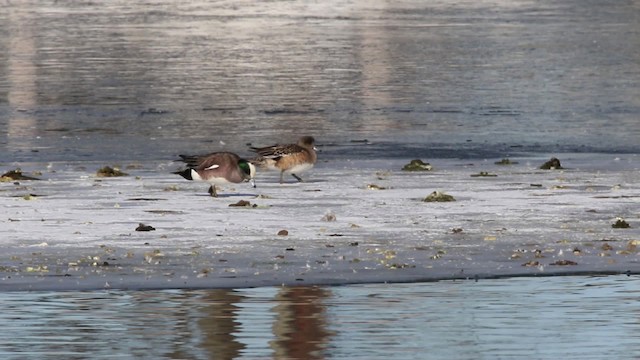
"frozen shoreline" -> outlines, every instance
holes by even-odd
[[[302,175],[308,182],[279,185],[277,173],[258,173],[257,190],[243,184],[223,188],[217,200],[206,195],[207,184],[186,181],[169,173],[180,165],[164,161],[111,164],[91,162],[2,164],[2,173],[20,167],[26,175],[35,175],[43,180],[0,183],[0,200],[5,214],[1,219],[0,290],[43,290],[185,288],[230,288],[278,285],[300,285],[422,281],[503,276],[546,276],[558,274],[639,273],[640,217],[640,156],[636,154],[553,154],[562,160],[565,170],[541,170],[537,168],[552,155],[510,159],[519,164],[495,165],[498,160],[422,159],[434,165],[430,172],[405,172],[400,170],[410,159],[321,161],[314,170]],[[130,176],[114,178],[96,178],[96,170],[105,165],[120,165]],[[453,196],[458,201],[446,203],[425,203],[420,200],[437,189]],[[632,226],[627,229],[611,228],[617,217],[623,218]],[[249,201],[257,207],[228,207],[240,200]],[[135,231],[140,223],[154,227],[155,231]],[[288,236],[278,235],[279,230],[287,230]],[[497,176],[477,176],[482,172]]]

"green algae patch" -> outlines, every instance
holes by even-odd
[[[451,195],[438,191],[434,191],[422,200],[424,202],[451,202],[456,201],[454,197]]]
[[[615,223],[611,225],[613,227],[611,228],[623,229],[630,228],[630,226],[628,222],[627,222],[623,219],[617,219]]]
[[[415,159],[413,160],[412,160],[401,169],[404,171],[430,171],[434,168],[428,163],[426,163],[419,159]]]
[[[1,176],[0,177],[0,182],[8,182],[24,180],[40,180],[40,179],[33,177],[27,176],[22,173],[21,169],[15,169],[17,170],[12,170],[5,173]]]
[[[99,169],[96,174],[99,177],[115,177],[128,176],[129,174],[123,172],[118,168],[107,166],[104,167]]]

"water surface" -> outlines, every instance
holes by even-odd
[[[0,294],[1,318],[6,333],[0,341],[0,355],[5,359],[32,358],[49,359],[112,358],[225,359],[342,359],[346,358],[369,359],[490,359],[501,358],[570,359],[635,358],[640,357],[638,287],[638,277],[611,276],[607,277],[560,277],[449,282],[335,287],[269,287],[240,290],[60,292],[17,292]]]
[[[265,144],[294,140],[301,134],[314,134],[324,146],[325,160],[340,156],[459,157],[501,156],[520,151],[569,151],[638,152],[640,102],[638,85],[640,81],[640,6],[634,1],[565,0],[561,1],[345,1],[315,2],[193,1],[187,3],[169,0],[149,1],[70,2],[5,0],[0,21],[0,161],[171,158],[183,151],[246,150],[245,143]],[[354,147],[350,141],[368,139],[374,146]]]

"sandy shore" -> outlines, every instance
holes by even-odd
[[[561,159],[564,170],[542,170],[537,168],[553,155],[510,159],[515,165],[497,165],[498,160],[421,159],[433,165],[432,171],[408,172],[400,170],[411,159],[322,161],[304,176],[306,182],[279,184],[277,173],[258,173],[256,190],[245,184],[224,187],[216,199],[207,195],[208,184],[188,182],[170,173],[180,165],[169,161],[110,164],[89,162],[1,164],[2,173],[18,168],[39,181],[11,181],[0,183],[0,245],[0,290],[196,288],[243,287],[289,284],[299,285],[380,282],[431,281],[441,279],[600,273],[640,273],[640,156],[624,154],[552,154]],[[96,177],[96,170],[106,165],[120,167],[128,176],[108,178]],[[436,190],[454,196],[454,202],[423,202],[424,198]],[[618,218],[624,219],[630,228],[613,228]],[[251,203],[249,207],[231,207],[241,199]],[[152,231],[137,231],[141,223]]]

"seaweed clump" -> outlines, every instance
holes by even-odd
[[[499,165],[509,165],[518,164],[518,162],[517,161],[513,161],[508,158],[503,158],[502,160],[494,162],[494,164]]]
[[[152,226],[141,223],[139,223],[138,227],[136,227],[135,231],[140,231],[144,232],[149,231],[155,231],[156,229]]]
[[[252,204],[251,202],[244,200],[239,200],[237,203],[229,204],[229,207],[239,207],[256,208],[257,206],[257,204]]]
[[[432,166],[428,163],[426,163],[419,159],[416,159],[412,160],[401,169],[404,171],[430,171],[432,170]]]
[[[623,229],[630,228],[630,227],[629,223],[624,220],[625,219],[618,218],[615,223],[611,225],[613,229],[614,228]]]
[[[121,171],[120,169],[111,167],[110,166],[106,166],[102,168],[100,168],[97,172],[97,176],[100,177],[113,177],[128,176],[128,174]]]
[[[21,169],[15,169],[17,170],[12,170],[5,173],[1,176],[0,177],[0,182],[8,182],[22,180],[40,180],[40,179],[33,177],[27,176],[22,173]]]
[[[434,191],[422,200],[424,202],[449,202],[456,201],[455,198],[451,195],[438,191]]]
[[[546,170],[550,170],[563,169],[563,167],[561,165],[560,160],[554,157],[548,161],[544,163],[544,164],[540,166],[540,169]]]
[[[469,175],[472,177],[498,177],[496,176],[498,175],[494,174],[484,171],[478,172],[480,173]]]

